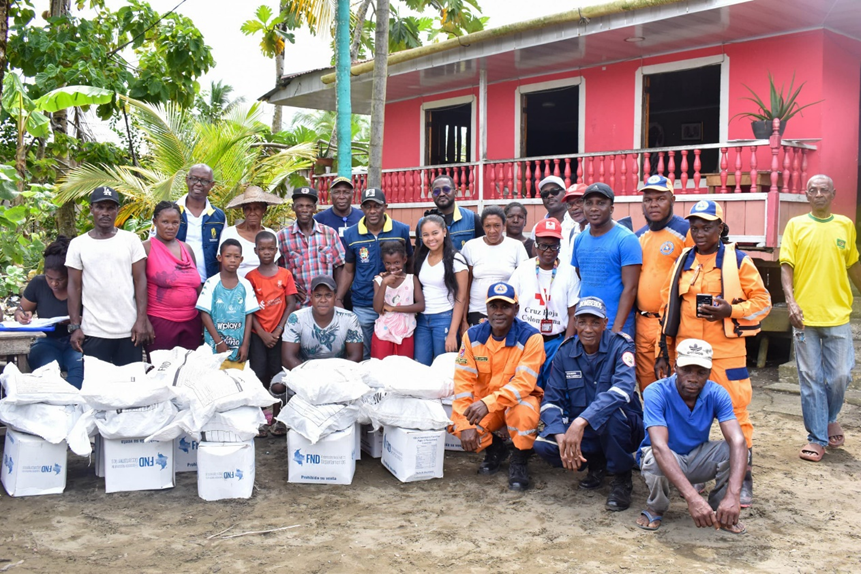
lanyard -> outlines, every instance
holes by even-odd
[[[559,262],[558,258],[554,261],[549,288],[545,291],[540,284],[540,266],[537,257],[535,261],[536,269],[536,279],[538,287],[543,291],[545,306],[544,317],[547,321],[549,313],[549,308],[548,308],[551,297],[552,285],[557,273]]]

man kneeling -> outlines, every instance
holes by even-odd
[[[644,392],[644,421],[648,434],[643,441],[638,456],[643,477],[649,489],[647,507],[637,520],[638,526],[646,530],[657,530],[661,525],[663,513],[669,508],[670,484],[674,485],[688,504],[688,511],[698,527],[712,526],[736,534],[745,533],[745,527],[738,521],[740,510],[740,493],[747,464],[747,448],[741,428],[733,412],[732,400],[726,390],[708,379],[712,365],[713,348],[703,340],[687,339],[677,347],[676,374],[649,385]],[[716,482],[707,503],[691,484],[705,482],[715,478]],[[709,441],[710,428],[715,417],[719,422],[725,441]]]
[[[553,360],[541,408],[541,418],[546,426],[534,446],[537,453],[552,465],[578,471],[585,462],[588,466],[588,474],[579,484],[580,488],[595,489],[601,487],[606,471],[614,475],[605,508],[612,511],[622,511],[630,506],[632,489],[632,469],[636,463],[632,455],[643,437],[642,411],[636,388],[634,342],[627,334],[607,331],[607,311],[604,302],[596,297],[583,297],[576,308],[574,320],[578,335],[563,342]]]
[[[545,359],[543,338],[535,328],[516,318],[519,308],[514,288],[506,283],[495,283],[489,287],[486,301],[488,314],[486,321],[471,328],[465,333],[455,367],[455,398],[452,409],[452,422],[449,432],[460,438],[464,451],[479,452],[486,449],[486,457],[477,472],[487,475],[495,474],[509,454],[508,448],[501,438],[492,434],[506,426],[515,448],[509,467],[509,488],[520,492],[530,487],[527,464],[536,437],[542,389],[536,385],[538,374]]]

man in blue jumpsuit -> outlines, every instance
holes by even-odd
[[[642,407],[636,394],[635,349],[633,340],[624,333],[614,333],[606,328],[608,323],[606,305],[598,297],[584,297],[579,301],[574,318],[578,335],[563,342],[553,360],[540,411],[544,429],[534,444],[535,451],[551,465],[577,471],[586,463],[589,473],[579,484],[580,488],[596,489],[601,487],[605,473],[614,475],[605,508],[612,511],[623,511],[631,505],[632,471],[636,461],[632,455],[644,437]]]

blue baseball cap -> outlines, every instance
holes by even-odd
[[[517,304],[518,301],[514,287],[504,282],[498,282],[491,285],[488,289],[486,303],[496,299],[506,301],[513,304]]]
[[[722,221],[724,216],[721,206],[715,202],[710,200],[701,200],[692,207],[689,214],[685,219],[690,219],[691,217],[695,217],[711,221],[720,220]]]
[[[583,315],[587,314],[596,316],[603,319],[607,319],[607,311],[605,303],[598,297],[588,296],[580,299],[575,312],[575,316]]]
[[[656,174],[651,176],[647,179],[645,185],[640,190],[640,192],[644,192],[647,190],[653,190],[673,193],[673,186],[666,177]]]

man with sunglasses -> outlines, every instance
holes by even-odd
[[[219,272],[217,253],[221,234],[226,224],[225,213],[220,209],[211,205],[208,196],[214,184],[213,170],[207,164],[196,164],[189,169],[186,179],[188,193],[177,200],[180,210],[180,226],[175,238],[184,242],[192,249],[202,284],[208,278]]]
[[[537,256],[522,263],[511,276],[509,284],[513,286],[520,302],[520,308],[517,318],[535,327],[543,335],[546,360],[539,374],[537,385],[543,388],[549,372],[550,365],[557,350],[564,339],[575,334],[573,317],[579,297],[580,281],[571,265],[561,265],[560,251],[563,234],[560,222],[553,217],[540,221],[535,228],[536,241],[535,248]]]
[[[561,229],[562,235],[560,251],[560,262],[564,265],[570,264],[570,253],[571,231],[576,226],[568,213],[568,206],[565,200],[565,185],[563,180],[556,176],[548,176],[541,180],[538,185],[539,194],[547,213],[543,219],[554,218],[561,223]],[[532,241],[536,240],[535,230],[538,224],[531,234]]]
[[[475,238],[484,236],[484,232],[479,222],[479,218],[475,212],[457,205],[455,199],[457,190],[450,176],[442,174],[434,179],[431,186],[432,200],[437,208],[426,211],[425,216],[433,213],[441,216],[445,221],[449,235],[456,250],[460,251],[467,241]],[[422,243],[419,231],[423,218],[417,222],[415,233],[415,244],[417,250]]]

